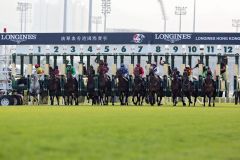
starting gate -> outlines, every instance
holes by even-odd
[[[110,73],[114,76],[118,67],[122,63],[128,65],[131,77],[134,65],[138,63],[145,67],[146,73],[150,63],[159,63],[160,57],[162,57],[164,61],[163,67],[160,67],[161,73],[164,78],[165,87],[164,91],[170,91],[167,87],[170,82],[168,79],[168,68],[178,67],[182,73],[186,65],[193,67],[199,59],[200,64],[198,69],[194,70],[194,75],[198,77],[202,71],[203,64],[214,70],[217,82],[219,97],[225,90],[225,96],[229,96],[229,91],[233,88],[233,92],[239,91],[239,68],[240,34],[236,33],[150,33],[4,33],[0,34],[0,44],[10,48],[12,56],[12,66],[14,75],[19,74],[23,76],[32,74],[33,64],[38,63],[44,68],[47,78],[50,66],[59,66],[62,75],[64,72],[66,64],[66,60],[69,60],[72,65],[78,68],[79,79],[83,80],[82,71],[83,65],[96,67],[94,59],[103,59],[110,67]],[[221,78],[221,64],[223,55],[228,57],[227,72]],[[82,92],[82,82],[79,85],[80,92]]]

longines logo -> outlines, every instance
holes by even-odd
[[[37,35],[35,34],[2,34],[1,36],[1,40],[5,40],[3,41],[10,40],[8,41],[17,42],[15,43],[19,44],[25,41],[29,40],[33,40],[37,39]]]
[[[155,34],[155,39],[158,40],[163,40],[171,42],[169,43],[174,43],[178,41],[189,39],[191,39],[192,34]]]

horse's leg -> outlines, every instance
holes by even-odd
[[[59,97],[56,93],[57,104],[59,107]]]
[[[159,99],[158,106],[160,106],[162,101],[162,96],[159,92],[158,94]]]
[[[141,106],[142,104],[142,95],[140,91],[138,94],[139,95],[138,100],[138,105]]]
[[[185,99],[184,101],[184,96],[185,95],[181,94],[181,98],[182,100],[183,106],[186,106]]]
[[[54,98],[54,97],[51,93],[50,95],[50,101],[51,105],[55,105],[53,104]]]
[[[205,108],[205,104],[206,96],[204,93],[203,100],[203,105]]]
[[[173,93],[172,98],[173,106],[176,106],[176,101],[175,103],[176,100],[174,99],[176,99],[174,94]]]
[[[194,99],[194,107],[195,107],[197,99],[197,96],[195,94]]]
[[[215,96],[213,96],[213,107],[215,107]]]
[[[70,95],[67,95],[67,105],[70,105]]]
[[[137,105],[140,106],[140,93],[137,93]]]
[[[103,91],[101,89],[100,94],[100,105],[104,105],[104,97],[103,99],[104,95],[103,97]]]
[[[115,96],[114,98],[114,93],[111,94],[111,100],[113,106],[114,104],[114,100]]]
[[[132,101],[134,105],[138,105],[138,96],[136,92],[135,91],[133,92]],[[137,101],[134,100],[137,98]]]
[[[143,103],[145,96],[142,92],[141,94],[141,104],[140,104],[142,107]]]
[[[74,95],[72,92],[70,96],[71,97],[70,101],[71,107],[73,105]]]
[[[74,94],[75,100],[75,105],[78,106],[78,94],[76,93]]]
[[[120,90],[119,95],[120,104],[123,105],[122,92]]]
[[[209,102],[208,106],[211,107],[211,95],[208,96]]]
[[[240,103],[240,91],[237,91],[237,93],[238,103]]]
[[[126,92],[125,97],[125,105],[128,105],[128,92]]]
[[[191,94],[188,94],[188,96],[189,106],[190,106],[192,102],[191,98]]]

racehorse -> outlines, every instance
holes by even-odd
[[[64,91],[65,91],[64,95],[64,99],[65,105],[73,105],[73,100],[75,101],[75,105],[78,105],[78,84],[77,79],[73,77],[71,72],[69,70],[67,73],[67,77],[66,81],[64,85]]]
[[[193,85],[188,76],[187,72],[185,71],[183,72],[182,83],[182,97],[186,97],[188,98],[189,106],[190,106],[192,102],[191,97],[193,93]],[[186,106],[186,104],[183,98],[183,106]]]
[[[163,95],[163,87],[161,85],[161,81],[160,77],[157,76],[152,73],[150,73],[148,77],[148,84],[147,88],[148,92],[148,99],[149,103],[153,106],[155,103],[156,101],[159,107],[161,104],[162,99]]]
[[[172,81],[171,85],[172,83],[171,87],[172,95],[173,106],[176,106],[177,104],[177,99],[179,96],[182,100],[183,104],[184,104],[182,93],[182,85],[181,80],[178,76],[176,72],[173,72],[172,77]]]
[[[203,87],[203,91],[204,101],[204,105],[205,107],[206,96],[207,96],[209,101],[209,105],[208,105],[210,108],[211,104],[211,100],[213,97],[213,106],[215,106],[215,100],[216,92],[216,88],[214,80],[212,79],[210,74],[209,73],[205,79],[204,78]]]
[[[129,88],[129,81],[125,78],[124,77],[121,73],[119,69],[118,71],[117,69],[116,76],[118,79],[118,85],[117,83],[119,98],[121,105],[128,105]]]
[[[132,96],[132,100],[133,104],[138,105],[143,105],[143,101],[145,97],[146,93],[146,86],[145,81],[138,76],[134,78],[133,91]]]
[[[94,77],[94,70],[91,66],[90,68],[88,68],[86,73],[87,75],[87,96],[88,102],[89,104],[89,100],[92,99],[92,105],[96,105],[98,102],[98,95],[96,91],[95,92]]]
[[[57,105],[59,105],[59,98],[61,94],[61,90],[60,79],[57,77],[56,76],[53,72],[52,74],[51,72],[49,81],[48,85],[49,93],[51,104],[52,105],[54,105],[54,97],[56,97],[57,101]]]
[[[103,105],[108,105],[108,101],[109,93],[111,90],[111,83],[110,78],[107,76],[108,75],[102,72],[100,72],[99,75],[99,96],[100,104]]]
[[[40,87],[39,79],[37,74],[33,74],[30,81],[30,88],[29,92],[30,92],[29,96],[29,100],[30,102],[30,97],[31,95],[33,99],[32,100],[32,104],[35,105],[35,104],[39,105],[39,101]]]
[[[240,85],[240,78],[237,79],[236,90],[234,92],[235,100],[235,104],[236,106],[239,102],[240,104],[240,87],[239,89]]]

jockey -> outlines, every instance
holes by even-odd
[[[180,73],[176,67],[174,67],[172,71],[172,77],[174,73],[179,79],[180,77]]]
[[[49,75],[54,74],[54,70],[53,70],[52,66],[49,65]]]
[[[186,71],[189,77],[190,76],[192,75],[192,68],[188,65],[187,65],[184,70],[184,73]]]
[[[142,78],[144,74],[144,70],[143,69],[140,65],[141,64],[136,64],[136,67],[134,69],[134,76],[136,77],[140,76]]]
[[[212,78],[213,77],[212,72],[210,68],[210,67],[205,66],[203,67],[203,71],[202,76],[204,80],[209,74],[211,77]]]
[[[103,73],[101,74],[107,74],[109,70],[108,65],[107,63],[102,60],[100,60],[99,63],[98,70],[97,70],[99,74]]]
[[[150,65],[150,69],[149,74],[158,75],[158,72],[157,65],[153,63]]]
[[[211,69],[209,68],[211,67],[208,67],[207,74],[208,75],[212,76],[210,77],[213,78]]]
[[[202,75],[203,79],[207,77],[208,66],[207,68],[207,66],[203,66],[203,70]]]
[[[42,74],[40,75],[44,74],[44,72],[42,68],[41,68],[39,64],[35,64],[36,73],[38,74]]]
[[[119,70],[121,74],[124,78],[128,78],[129,74],[129,72],[125,65],[122,63],[119,69]]]
[[[70,71],[73,76],[76,74],[75,68],[70,64],[68,60],[66,60],[66,68],[65,72],[66,74]]]

